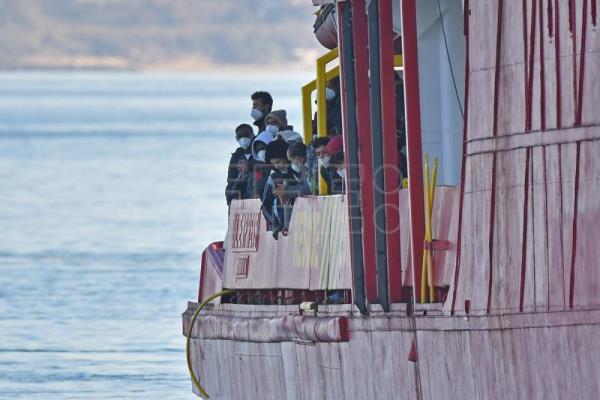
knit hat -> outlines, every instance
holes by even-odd
[[[277,136],[283,139],[284,140],[288,143],[297,142],[303,142],[303,139],[301,135],[297,132],[290,130],[286,130],[278,132]]]
[[[290,143],[288,148],[287,153],[288,158],[297,157],[306,157],[307,151],[307,149],[305,145],[301,142],[293,142],[291,143]]]
[[[288,125],[287,118],[287,114],[285,110],[275,110],[266,115],[265,121],[266,121],[270,118],[276,120],[280,127],[284,127]]]
[[[283,140],[280,139],[273,141],[267,145],[265,159],[267,163],[270,163],[272,158],[279,158],[287,160],[287,154],[288,144]]]
[[[328,143],[326,147],[327,154],[332,155],[338,152],[342,152],[343,150],[343,142],[342,137],[341,135],[337,135],[333,137],[332,137]]]

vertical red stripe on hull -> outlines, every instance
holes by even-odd
[[[366,297],[369,303],[378,303],[375,246],[375,230],[373,180],[371,126],[370,128],[370,94],[368,72],[367,18],[366,17],[365,0],[352,0],[353,36],[355,55],[355,61],[357,116],[357,124],[359,143],[359,159],[361,166],[361,204],[363,228],[363,249]]]
[[[425,232],[424,225],[424,204],[422,158],[419,83],[416,14],[415,0],[402,0],[402,10],[404,69],[405,98],[407,133],[409,188],[410,208],[411,243],[411,258],[413,277],[413,290],[415,303],[420,299],[421,266],[422,262],[423,242]]]

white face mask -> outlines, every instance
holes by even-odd
[[[261,150],[257,153],[257,157],[259,161],[265,162],[266,150]]]
[[[334,99],[336,95],[336,92],[332,89],[327,87],[325,93],[327,101],[330,101]]]
[[[265,126],[265,131],[270,133],[275,137],[279,131],[279,128],[275,125],[270,124]]]
[[[302,169],[301,165],[298,165],[293,163],[292,162],[291,167],[295,172],[300,173]]]
[[[339,169],[341,170],[337,170],[337,174],[342,178],[345,178],[345,169]]]
[[[330,158],[331,157],[327,156],[320,159],[318,160],[319,164],[325,168],[327,168],[329,166],[329,162]]]
[[[251,139],[246,137],[243,137],[239,139],[238,142],[241,147],[247,150],[251,143]]]
[[[252,118],[256,121],[261,119],[262,117],[263,119],[264,114],[263,112],[255,108],[253,108],[250,114]]]

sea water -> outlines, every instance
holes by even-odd
[[[270,90],[275,100],[274,107],[287,109],[289,121],[300,131],[300,88],[310,77],[306,75],[232,75],[100,73],[0,73],[0,399],[194,399],[187,371],[180,317],[188,301],[197,297],[201,253],[206,244],[224,239],[227,212],[224,193],[228,159],[235,148],[234,127],[250,120],[251,93],[256,90]]]

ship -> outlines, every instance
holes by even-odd
[[[326,116],[325,85],[330,78],[340,77],[347,195],[302,197],[296,201],[288,236],[275,241],[266,229],[258,200],[232,201],[226,242],[215,242],[203,251],[197,302],[191,300],[182,317],[193,391],[204,398],[229,399],[597,399],[600,392],[600,182],[600,38],[597,0],[314,0],[312,4],[329,13],[321,18],[328,49],[316,62],[316,79],[301,89],[306,140],[311,140],[312,95],[316,95],[318,115]],[[395,73],[402,76],[408,174],[406,185],[401,185],[398,161]],[[327,132],[323,116],[319,121],[319,135]],[[334,293],[341,301],[329,301]]]

